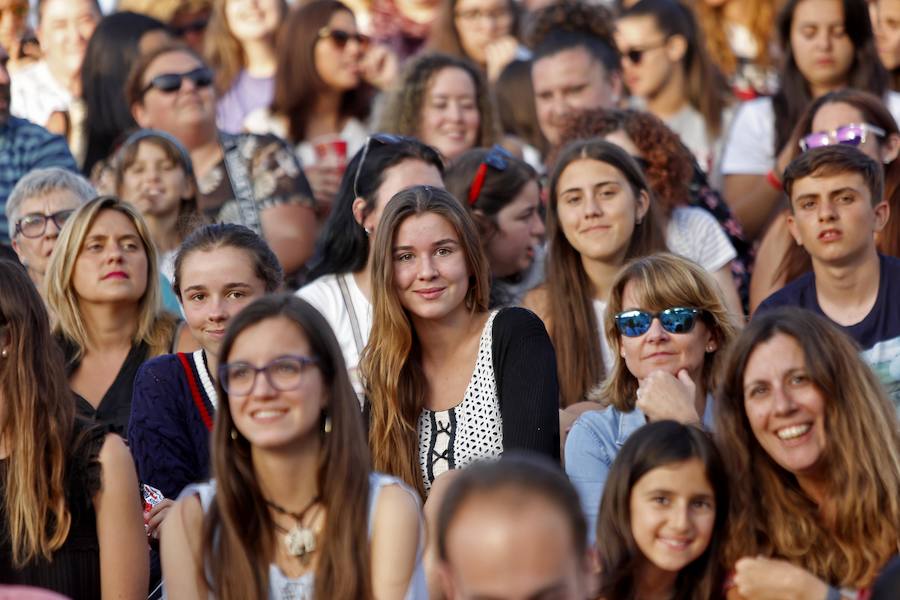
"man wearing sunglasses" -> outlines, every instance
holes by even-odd
[[[800,277],[766,299],[758,308],[758,312],[785,305],[799,306],[826,316],[853,338],[863,351],[862,356],[880,377],[900,413],[900,259],[878,255],[874,238],[892,216],[883,198],[884,180],[882,166],[855,147],[838,144],[812,149],[796,158],[785,171],[784,187],[790,201],[789,229],[796,242],[807,250],[812,260],[813,271]]]

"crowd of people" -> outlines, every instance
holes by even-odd
[[[900,0],[0,0],[0,598],[374,600],[897,600],[900,588]]]

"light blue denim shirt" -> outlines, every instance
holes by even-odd
[[[611,406],[602,410],[586,412],[579,417],[568,434],[565,447],[565,468],[570,480],[578,491],[583,511],[587,519],[589,544],[595,543],[598,513],[605,483],[614,460],[625,441],[638,429],[648,422],[644,414],[639,408],[625,414]],[[708,394],[702,423],[706,429],[711,430],[713,419],[713,398]]]

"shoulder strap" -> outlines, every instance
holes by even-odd
[[[251,177],[246,164],[240,155],[237,135],[221,135],[221,144],[223,149],[225,169],[237,202],[241,223],[254,231],[262,237],[262,232],[258,208],[250,182]]]
[[[347,274],[337,274],[336,277],[345,307],[349,316],[351,323],[351,327],[358,354],[362,355],[364,345],[362,339],[360,328],[358,320],[346,280]]]
[[[207,429],[211,431],[213,427],[213,421],[200,393],[199,389],[188,359],[186,353],[178,353],[177,355],[185,372],[192,398]]]

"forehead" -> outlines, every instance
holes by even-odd
[[[842,25],[844,21],[843,4],[842,0],[801,0],[794,9],[792,27],[802,27],[808,25]]]
[[[633,491],[638,494],[652,490],[663,489],[680,494],[688,495],[707,494],[712,495],[713,491],[707,476],[705,466],[699,458],[693,458],[688,460],[659,466],[648,471],[635,483]]]
[[[463,69],[456,67],[446,67],[433,74],[428,89],[430,95],[462,95],[475,96],[475,85],[470,75]]]
[[[748,356],[744,376],[744,382],[763,377],[768,371],[783,372],[805,365],[806,361],[804,352],[798,341],[794,337],[779,332],[770,338],[757,344]]]
[[[41,19],[64,18],[74,15],[80,15],[88,13],[99,17],[94,1],[88,0],[44,0],[40,5],[40,11],[39,15]]]
[[[829,102],[821,107],[814,116],[812,124],[813,131],[830,131],[847,124],[856,123],[863,123],[865,120],[860,110],[850,104],[842,102]]]
[[[871,199],[871,194],[862,175],[854,172],[845,172],[828,175],[814,174],[794,180],[791,197],[792,201],[802,195],[827,195],[835,191],[845,188],[852,188],[865,196],[866,199]]]
[[[236,337],[230,351],[227,356],[228,362],[245,361],[253,363],[264,363],[283,355],[290,354],[310,355],[310,346],[307,336],[295,322],[283,316],[276,316],[267,318],[243,329]]]
[[[576,47],[563,50],[554,54],[543,57],[534,62],[532,68],[534,90],[550,90],[561,87],[592,82],[602,86],[603,68],[599,61],[593,59],[587,50],[582,47]]]
[[[179,275],[181,288],[185,289],[189,287],[201,285],[211,287],[224,283],[246,283],[259,280],[254,263],[249,251],[231,246],[221,246],[215,248],[191,252],[184,258]]]
[[[328,26],[334,28],[339,28],[346,31],[356,31],[356,23],[352,13],[344,10],[339,10],[331,15],[328,22]]]
[[[447,239],[459,241],[459,237],[454,227],[448,219],[433,212],[413,215],[407,218],[399,225],[395,238],[395,245],[404,246],[428,245],[437,241]]]
[[[149,64],[144,73],[143,80],[147,81],[157,75],[167,73],[185,73],[197,68],[203,66],[202,62],[189,53],[179,50],[177,51],[167,52],[158,56]]]
[[[458,10],[491,8],[506,7],[510,4],[508,0],[457,0],[455,5]]]
[[[26,199],[21,203],[19,213],[23,215],[34,212],[54,212],[60,210],[75,209],[81,204],[80,199],[75,194],[68,190],[62,189],[56,189],[40,195],[32,196]]]
[[[616,37],[628,42],[636,44],[642,44],[652,40],[643,37],[658,33],[659,29],[655,18],[650,15],[640,15],[619,19],[616,23]]]
[[[381,184],[378,189],[377,194],[378,198],[385,203],[397,193],[407,188],[419,185],[425,185],[440,189],[444,189],[443,181],[439,170],[434,165],[415,158],[409,158],[386,169]]]
[[[572,187],[591,186],[601,182],[613,181],[622,184],[627,180],[619,169],[603,161],[589,158],[580,158],[568,164],[560,175],[556,192],[561,193]]]
[[[125,214],[118,210],[110,209],[103,209],[96,217],[87,232],[87,236],[100,235],[114,235],[118,236],[129,235],[138,235],[138,231],[131,219]]]

